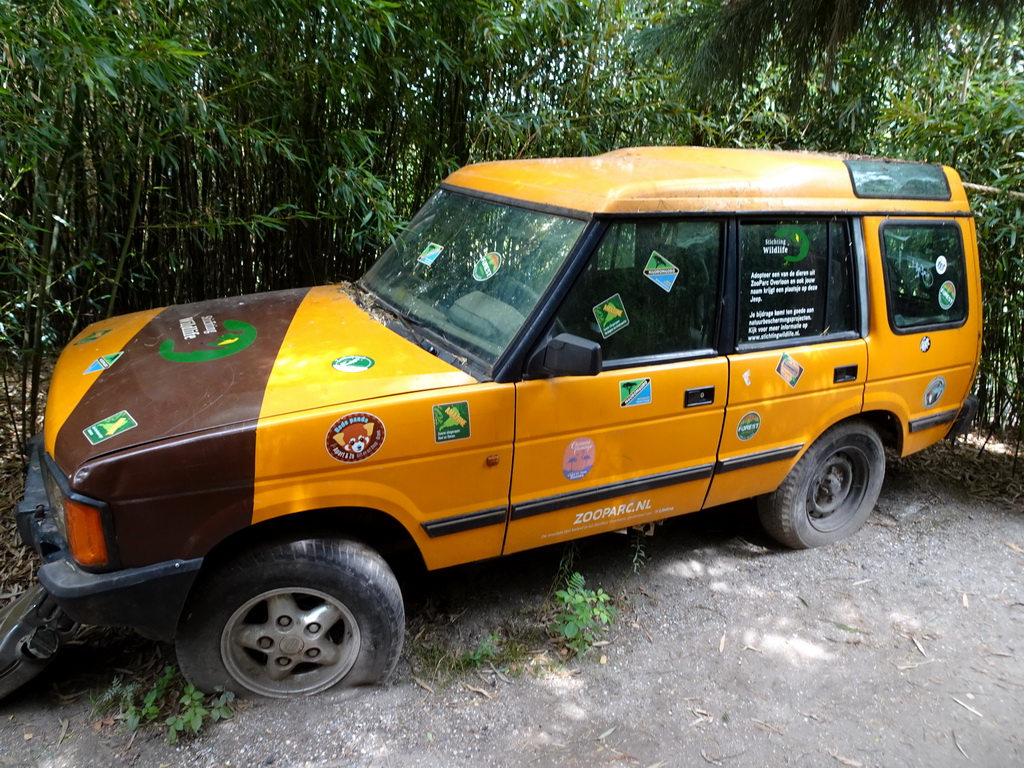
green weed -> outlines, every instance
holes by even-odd
[[[216,694],[208,695],[187,684],[179,700],[179,710],[166,719],[168,743],[174,743],[182,733],[197,734],[208,721],[215,722],[232,717],[230,705],[234,698],[234,693],[226,692],[218,685]]]
[[[613,626],[618,614],[611,602],[611,597],[600,588],[593,590],[586,588],[584,577],[578,572],[574,572],[568,578],[564,588],[556,591],[555,595],[557,603],[555,618],[550,628],[574,655],[581,655],[603,636]]]
[[[181,735],[198,733],[207,722],[215,722],[232,716],[231,704],[235,695],[220,688],[212,695],[197,690],[190,684],[185,684],[176,667],[168,665],[161,674],[143,694],[143,686],[138,683],[125,683],[120,677],[116,678],[107,689],[91,698],[94,716],[112,716],[132,732],[163,717],[167,729],[166,738],[169,743],[175,742]]]

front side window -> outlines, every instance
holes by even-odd
[[[680,355],[711,348],[714,342],[716,312],[719,302],[719,271],[723,239],[721,222],[681,220],[640,220],[612,222],[595,253],[567,297],[556,318],[556,328],[601,343],[604,362],[613,364],[617,361],[658,356]]]
[[[791,219],[767,221],[742,221],[739,228],[740,258],[740,295],[738,333],[740,345],[762,344],[794,339],[813,340],[856,331],[853,249],[848,222],[841,220],[819,220]]]
[[[967,313],[966,280],[963,247],[959,226],[954,221],[931,221],[927,222],[887,222],[882,225],[881,232],[890,323],[896,332],[935,326],[959,326],[965,321]]]
[[[545,212],[530,210],[441,190],[430,199],[396,241],[360,281],[361,286],[380,297],[406,320],[426,328],[457,347],[481,358],[487,365],[492,365],[517,334],[562,265],[584,227],[583,221]]]

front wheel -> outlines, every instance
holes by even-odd
[[[879,495],[885,470],[884,448],[877,432],[865,422],[853,421],[837,425],[825,432],[805,453],[774,492],[758,498],[758,505],[761,522],[770,535],[782,544],[795,548],[809,548],[833,543],[851,535],[861,527],[870,514]]]
[[[183,674],[198,689],[210,692],[219,686],[236,693],[282,698],[316,694],[341,683],[353,685],[379,682],[393,670],[400,654],[404,631],[404,608],[397,580],[381,557],[363,544],[345,539],[309,539],[277,543],[247,552],[208,574],[198,586],[179,624],[176,651]]]

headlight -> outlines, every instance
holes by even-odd
[[[46,488],[51,514],[60,533],[68,545],[72,557],[82,566],[97,567],[106,565],[110,562],[104,526],[103,511],[97,503],[71,493],[62,482],[52,466],[46,466],[44,470]]]

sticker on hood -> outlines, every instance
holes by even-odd
[[[373,367],[375,364],[375,359],[362,355],[357,355],[353,354],[338,358],[333,361],[332,366],[336,371],[343,372],[361,372]]]
[[[98,372],[107,369],[123,355],[123,352],[118,352],[116,353],[102,356],[93,362],[83,373],[83,375]]]
[[[355,463],[365,460],[377,452],[384,443],[386,432],[383,422],[373,414],[362,412],[356,412],[341,417],[329,429],[326,438],[326,448],[331,457],[338,461],[346,463]]]
[[[97,340],[108,333],[113,329],[106,329],[95,331],[74,344],[76,346]]]
[[[83,433],[91,445],[95,445],[138,426],[138,422],[124,409],[97,422],[83,430]]]
[[[200,347],[181,351],[175,349],[176,343],[173,339],[166,339],[160,344],[159,355],[170,362],[203,362],[223,358],[237,353],[251,346],[257,336],[257,330],[252,324],[238,320],[225,320],[222,324],[224,333],[212,341],[206,342]],[[188,334],[183,323],[183,336],[188,339]]]

